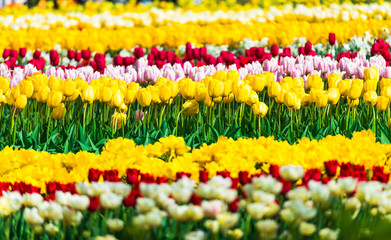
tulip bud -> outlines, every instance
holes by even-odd
[[[162,86],[159,90],[159,97],[161,101],[161,102],[166,103],[170,100],[171,96],[171,89],[167,86]]]
[[[361,95],[363,88],[358,84],[352,84],[352,85],[349,91],[348,92],[348,97],[353,100],[358,99]]]
[[[116,90],[118,91],[113,95],[112,100],[112,105],[117,108],[118,108],[122,105],[123,101],[123,97],[120,90]]]
[[[64,81],[63,92],[64,96],[69,97],[73,95],[76,90],[76,83],[69,78]]]
[[[267,114],[268,110],[268,106],[265,103],[261,102],[257,101],[259,102],[256,102],[256,103],[252,105],[253,112],[255,116],[263,118]]]
[[[383,111],[381,112],[388,110],[389,108],[390,102],[389,98],[384,96],[381,96],[377,98],[377,101],[376,106],[378,111]]]
[[[205,85],[201,83],[196,83],[195,94],[195,100],[199,102],[201,102],[205,100],[207,93],[207,89]]]
[[[342,78],[340,74],[336,73],[332,73],[327,76],[329,88],[333,88],[337,87],[338,82],[342,80]]]
[[[327,96],[328,94],[328,103],[332,105],[333,105],[337,104],[340,98],[340,94],[338,89],[336,88],[330,88],[328,91]]]
[[[112,116],[111,119],[111,127],[114,129],[120,130],[122,127],[122,126],[126,124],[126,114],[122,113],[116,111]]]
[[[27,49],[25,48],[20,48],[19,51],[19,55],[22,59],[23,58],[26,56]]]
[[[91,58],[91,54],[89,50],[82,50],[81,53],[81,57],[85,60],[89,60]]]
[[[144,54],[144,50],[142,48],[138,47],[137,46],[134,50],[134,55],[137,59],[141,58]]]
[[[32,97],[34,91],[34,87],[32,82],[27,80],[22,80],[20,84],[20,93],[25,95],[28,97],[26,98],[31,98],[31,95]]]
[[[47,101],[48,97],[48,95],[50,91],[49,87],[42,87],[40,91],[37,94],[37,98],[36,96],[37,101],[41,103],[45,103]]]
[[[224,83],[216,79],[212,78],[210,82],[209,81],[208,89],[208,93],[211,98],[217,98],[222,96],[224,92]]]
[[[78,63],[82,58],[82,53],[80,52],[76,52],[75,55],[75,59]]]
[[[328,95],[322,92],[318,92],[316,95],[316,97],[315,101],[316,105],[318,108],[322,108],[326,106],[328,102],[329,97],[328,96]]]
[[[25,95],[19,95],[16,99],[15,103],[15,107],[18,109],[24,109],[26,107],[27,103],[27,96]]]
[[[77,53],[73,50],[68,50],[67,55],[68,59],[72,60],[73,59],[75,58],[76,54]]]
[[[250,86],[246,84],[247,85],[242,85],[237,88],[236,91],[234,91],[235,100],[239,103],[245,103],[247,101],[250,96],[251,88]]]
[[[103,87],[101,94],[101,101],[105,103],[106,103],[110,102],[113,94],[112,95],[112,90],[108,87]]]
[[[332,46],[334,46],[336,42],[336,38],[335,33],[329,33],[329,44]]]
[[[146,107],[150,106],[150,105],[152,101],[152,95],[150,91],[145,88],[141,88],[143,89],[138,90],[136,98],[137,98],[137,100],[142,107]]]
[[[123,58],[119,55],[118,55],[114,57],[113,62],[115,66],[122,66],[123,64]]]
[[[55,50],[50,50],[49,53],[49,57],[51,62],[54,62],[58,56],[58,52]]]
[[[263,91],[263,90],[267,83],[266,76],[264,75],[255,75],[252,79],[251,77],[250,85],[252,89],[258,93]]]
[[[60,105],[54,108],[51,114],[51,117],[56,120],[59,120],[63,118],[66,112],[66,109],[64,104],[62,102]]]
[[[373,80],[377,83],[379,80],[379,71],[376,67],[372,66],[373,67],[367,68],[364,70],[364,79],[367,80]]]
[[[284,97],[284,104],[290,109],[292,109],[298,106],[300,107],[301,105],[300,100],[295,93],[290,91],[291,92],[287,92]]]
[[[269,97],[274,98],[278,96],[281,91],[281,85],[277,82],[272,82],[268,87],[268,93]]]
[[[199,110],[199,104],[196,100],[192,99],[194,100],[189,100],[185,102],[182,106],[182,110],[184,114],[188,116],[192,116],[198,114]]]
[[[196,87],[196,83],[190,79],[189,79],[183,83],[183,87],[181,89],[181,94],[184,99],[189,100],[194,99],[195,97]]]
[[[276,57],[279,53],[279,49],[278,45],[272,45],[271,48],[271,53],[273,57]]]
[[[11,50],[9,49],[4,49],[3,54],[3,59],[5,59],[9,57],[10,55]]]
[[[94,96],[95,97],[93,88],[90,84],[88,87],[83,90],[82,94],[82,98],[83,102],[91,104],[94,100]]]
[[[58,77],[50,76],[48,80],[48,85],[51,91],[60,91],[61,89],[62,80]]]
[[[63,96],[62,96],[61,92],[56,91],[52,91],[48,93],[47,104],[48,106],[52,108],[56,108],[56,107],[60,106],[61,102]]]
[[[35,50],[33,54],[33,58],[35,59],[39,59],[41,55],[41,52],[39,50]]]
[[[374,106],[376,104],[377,100],[377,93],[374,91],[368,91],[370,92],[366,92],[363,96],[363,98],[364,102],[368,105],[366,106]]]

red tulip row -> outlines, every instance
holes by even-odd
[[[324,162],[325,171],[324,173],[319,169],[308,169],[300,180],[295,183],[290,182],[282,178],[279,173],[279,166],[275,165],[271,165],[269,171],[272,176],[280,181],[283,185],[281,192],[283,195],[290,191],[293,185],[300,186],[306,186],[311,180],[320,181],[326,184],[332,179],[338,178],[351,177],[355,178],[359,181],[366,181],[371,180],[386,183],[389,181],[390,174],[384,172],[384,166],[373,166],[371,177],[363,165],[357,165],[349,163],[339,163],[335,160]],[[127,207],[134,207],[138,197],[142,197],[139,187],[141,183],[152,183],[161,184],[173,181],[165,177],[157,177],[153,176],[148,173],[142,173],[137,169],[128,169],[125,176],[119,178],[117,170],[107,170],[103,171],[96,169],[90,169],[88,176],[89,182],[97,182],[102,175],[104,181],[111,182],[116,182],[125,181],[133,187],[128,197],[124,199],[123,204]],[[241,187],[252,182],[252,178],[261,176],[266,173],[259,173],[250,175],[248,172],[244,171],[239,172],[238,177],[232,177],[230,172],[226,171],[221,171],[216,174],[226,178],[230,178],[232,183],[231,188],[238,189],[242,198],[247,198],[245,192],[241,190]],[[63,184],[58,182],[47,182],[45,198],[48,201],[55,200],[55,191],[69,192],[73,194],[77,193],[74,183]],[[42,193],[41,189],[20,181],[19,183],[0,183],[0,194],[4,191],[18,191],[22,194],[27,193]],[[90,202],[89,211],[96,211],[99,204],[99,198],[90,197]],[[199,182],[206,183],[209,179],[209,173],[204,170],[199,170]],[[239,198],[234,200],[229,206],[231,211],[237,211]],[[191,173],[178,172],[176,175],[176,180],[186,177],[191,177]],[[196,194],[193,194],[190,201],[193,204],[200,204],[201,200]]]
[[[138,58],[146,57],[149,65],[155,65],[160,69],[167,63],[171,64],[189,62],[194,66],[213,65],[221,63],[227,65],[235,64],[238,68],[255,61],[262,63],[266,60],[270,60],[273,57],[296,57],[291,54],[291,48],[285,47],[280,51],[279,45],[272,45],[269,53],[266,48],[258,47],[253,47],[246,49],[244,55],[235,55],[234,53],[226,51],[221,51],[220,56],[216,57],[209,54],[206,47],[194,48],[190,43],[186,43],[186,51],[184,56],[177,56],[174,52],[167,50],[158,50],[158,48],[153,47],[145,52],[143,48],[137,47],[133,50],[133,57],[124,57],[117,55],[113,55],[113,64],[116,66],[133,66]],[[26,61],[20,61],[25,60],[27,49],[22,47],[18,50],[8,49],[4,49],[3,54],[4,63],[10,68],[23,67],[23,63],[28,63],[33,64],[38,70],[42,70],[49,65],[69,69],[79,68],[85,66],[91,66],[94,70],[102,73],[108,64],[105,54],[101,53],[97,53],[93,54],[90,50],[74,51],[76,50],[68,50],[66,58],[76,61],[77,65],[63,65],[60,54],[55,50],[49,51],[50,64],[46,61],[39,50],[35,50],[33,54],[33,58]],[[370,51],[371,55],[381,54],[385,59],[388,67],[391,61],[391,54],[389,51],[389,44],[378,38],[372,46]],[[311,43],[308,41],[305,45],[298,48],[298,55],[308,55],[313,56],[317,55]],[[343,57],[354,58],[357,56],[357,52],[339,52],[336,57],[338,61]],[[335,34],[329,33],[329,43],[332,47],[335,43]],[[325,55],[334,58],[330,53]]]

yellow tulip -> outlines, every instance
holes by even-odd
[[[146,107],[150,106],[150,105],[152,101],[152,96],[151,92],[144,88],[141,88],[137,93],[137,100],[142,107]]]
[[[51,112],[51,117],[54,119],[59,120],[63,118],[66,113],[66,109],[64,104],[63,103],[53,109],[52,114]]]
[[[182,97],[187,100],[190,100],[195,98],[196,87],[196,83],[194,81],[190,80],[191,81],[187,81],[183,84],[183,88],[181,90]]]
[[[390,102],[389,98],[384,96],[381,96],[377,98],[377,101],[376,106],[378,111],[383,111],[381,112],[388,110],[389,108]]]
[[[352,84],[352,85],[349,91],[348,92],[348,97],[352,100],[358,99],[361,95],[363,88],[357,84]]]
[[[28,80],[22,80],[20,84],[20,93],[25,95],[28,97],[26,98],[31,98],[32,94],[33,96],[34,91],[34,87],[32,82]]]
[[[364,69],[364,79],[368,81],[368,80],[372,80],[376,82],[376,84],[379,80],[379,72],[377,68],[373,66],[372,67]]]
[[[378,96],[377,98],[377,93],[374,91],[371,91],[364,93],[363,98],[364,102],[369,106],[374,106],[376,104],[377,100]]]
[[[61,90],[62,80],[58,77],[50,76],[48,80],[48,85],[51,91],[59,91]]]
[[[375,91],[376,91],[377,87],[377,81],[370,79],[368,81],[367,79],[364,83],[364,92]]]
[[[260,92],[262,92],[265,87],[267,83],[266,76],[264,75],[256,75],[251,78],[250,85],[253,90],[259,93]],[[249,74],[248,76],[250,76]]]
[[[48,106],[52,108],[54,108],[60,106],[61,102],[63,96],[62,96],[61,92],[57,91],[51,91],[48,93],[47,104]]]
[[[48,96],[48,95],[50,91],[49,87],[45,86],[47,87],[40,88],[42,89],[37,93],[37,98],[36,98],[38,102],[43,103],[47,102]]]
[[[329,98],[330,97],[326,94],[322,92],[318,92],[318,94],[316,96],[315,102],[317,107],[320,108],[322,108],[326,106],[328,102]]]
[[[124,103],[128,105],[133,104],[136,100],[137,92],[138,90],[129,89],[129,87],[126,91],[124,101]]]
[[[91,104],[94,100],[94,91],[92,86],[90,84],[88,87],[83,90],[82,94],[82,98],[83,102]]]
[[[336,73],[332,73],[327,76],[328,83],[328,87],[331,88],[336,88],[338,83],[342,80],[342,78],[340,74]]]
[[[208,89],[208,93],[211,98],[217,98],[222,96],[224,92],[224,83],[216,79],[211,79],[211,81],[209,83]]]
[[[199,110],[199,103],[195,100],[187,100],[182,106],[183,113],[188,116],[192,116],[198,114]]]
[[[69,78],[64,81],[64,87],[63,92],[64,96],[69,97],[73,95],[76,90],[76,83],[70,79]]]
[[[327,96],[328,94],[328,103],[332,105],[333,105],[337,104],[340,98],[340,94],[338,89],[336,88],[330,88],[328,91]]]
[[[250,96],[251,91],[251,87],[250,86],[246,84],[247,85],[242,85],[239,87],[237,89],[234,93],[234,95],[236,102],[240,103],[244,103],[247,102],[247,101]]]
[[[290,91],[291,92],[287,92],[284,97],[284,104],[290,109],[297,108],[298,105],[300,109],[301,102],[300,104],[300,99],[297,97],[295,93]]]
[[[122,127],[122,126],[126,124],[126,120],[127,118],[126,114],[115,111],[116,112],[112,115],[110,123],[111,127],[114,129],[120,130]]]
[[[171,88],[167,86],[162,86],[161,88],[160,86],[159,92],[159,96],[160,100],[164,103],[167,103],[170,99],[172,95],[171,94]]]
[[[265,117],[268,111],[268,107],[265,103],[261,102],[257,101],[259,102],[256,102],[256,103],[252,105],[252,109],[255,116],[263,118],[264,117]]]
[[[101,102],[106,103],[110,101],[111,101],[112,97],[113,93],[112,95],[112,90],[108,87],[103,87],[103,89],[101,91]]]
[[[26,107],[27,103],[27,96],[22,94],[23,95],[19,95],[16,99],[15,103],[15,107],[18,109],[24,109]]]
[[[249,97],[246,102],[247,105],[251,106],[257,102],[258,102],[258,95],[255,91],[251,90],[250,93]]]
[[[123,101],[123,97],[120,91],[121,90],[117,90],[117,92],[113,95],[112,100],[112,105],[117,108],[118,108],[122,105]]]
[[[0,75],[0,89],[2,89],[4,93],[8,91],[10,87],[10,82],[9,78],[1,77]]]
[[[310,106],[312,102],[309,94],[306,94],[306,96],[305,94],[301,100],[301,106],[304,107],[308,107]]]
[[[202,83],[196,83],[195,96],[195,100],[199,102],[201,102],[205,100],[207,94],[207,90],[206,86]]]
[[[273,82],[269,85],[268,89],[268,93],[269,97],[274,98],[278,96],[281,91],[281,87],[279,83],[277,82]]]

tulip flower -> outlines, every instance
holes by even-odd
[[[54,119],[59,120],[63,118],[66,113],[66,109],[64,104],[63,103],[53,109],[52,114],[51,112],[51,117]]]
[[[182,110],[184,114],[188,116],[192,116],[198,114],[199,110],[199,103],[195,100],[187,100],[182,106]]]

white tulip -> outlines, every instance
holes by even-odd
[[[43,223],[44,221],[44,220],[38,213],[38,212],[37,208],[33,207],[35,208],[26,208],[24,211],[24,218],[26,222],[32,225],[39,225]]]

